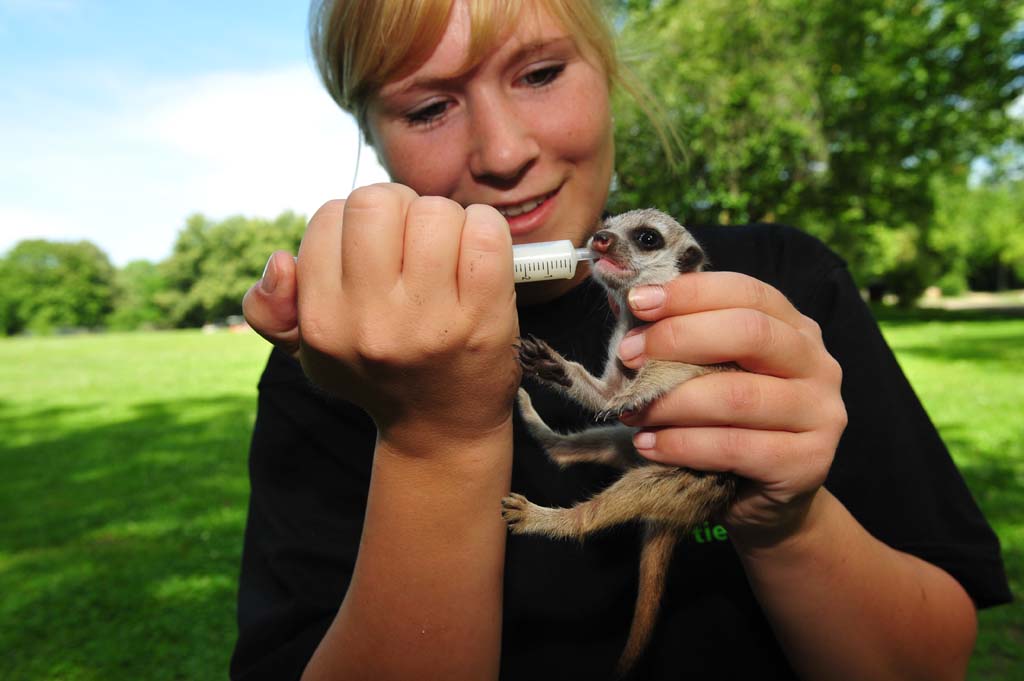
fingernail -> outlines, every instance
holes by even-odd
[[[628,298],[629,306],[635,310],[647,310],[656,308],[662,305],[666,299],[666,293],[662,287],[654,286],[640,286],[629,291]]]
[[[648,450],[653,449],[656,443],[656,437],[654,433],[645,431],[640,431],[634,435],[633,442],[636,449],[641,450]]]
[[[277,268],[274,262],[273,256],[271,256],[266,265],[260,281],[260,286],[264,293],[269,294],[273,293],[278,283],[278,277]]]
[[[645,346],[645,335],[641,333],[624,338],[620,344],[618,353],[620,358],[624,361],[628,361],[637,358],[644,352]]]

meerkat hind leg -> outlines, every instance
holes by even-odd
[[[537,413],[527,392],[520,387],[518,397],[521,414],[529,432],[538,442],[552,460],[562,468],[578,463],[592,463],[606,465],[624,469],[634,465],[637,460],[631,438],[636,430],[625,426],[608,426],[591,428],[581,432],[566,434],[559,433],[551,429]]]
[[[502,500],[503,516],[513,534],[539,534],[553,538],[572,538],[581,540],[591,533],[630,521],[647,520],[666,523],[684,530],[708,519],[712,513],[718,510],[725,498],[714,476],[699,476],[675,467],[651,465],[629,470],[615,483],[589,500],[577,504],[570,508],[551,508],[538,506],[517,493]]]
[[[635,430],[622,426],[608,426],[589,429],[582,432],[559,436],[558,441],[544,444],[545,450],[549,457],[562,467],[578,463],[589,463],[600,464],[622,469],[635,465],[635,455],[631,456],[634,451],[632,439]]]

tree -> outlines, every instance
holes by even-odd
[[[285,249],[296,253],[306,226],[306,219],[289,211],[282,214],[272,221],[258,218],[230,217],[220,222],[214,222],[199,214],[189,217],[176,242],[171,256],[159,266],[168,286],[157,298],[158,304],[167,311],[169,321],[176,326],[196,326],[240,313],[242,297],[251,284],[260,277],[269,254],[276,249]]]
[[[976,290],[1001,290],[1024,283],[1024,181],[1016,180],[971,187],[946,181],[937,188],[936,227],[931,233],[932,240],[930,246],[938,252],[953,251],[953,256],[945,258],[955,264],[944,273],[940,282],[944,290],[954,292],[969,287]]]
[[[43,333],[62,328],[95,328],[101,326],[112,309],[114,269],[105,253],[87,240],[75,243],[40,240],[28,240],[18,243],[0,262],[0,320],[6,335],[27,331]]]
[[[690,222],[729,222],[770,219],[790,222],[820,236],[846,258],[861,284],[889,288],[910,299],[949,265],[931,245],[930,232],[935,226],[935,185],[939,177],[965,182],[972,159],[994,152],[1019,135],[1019,126],[1007,111],[1024,90],[1024,38],[1015,4],[999,0],[630,0],[617,4],[628,16],[625,38],[658,55],[637,65],[636,70],[665,106],[667,122],[681,139],[685,150],[680,174],[650,171],[668,167],[654,134],[633,108],[625,107],[617,118],[619,179],[612,205],[617,209],[645,205],[663,206]]]
[[[817,212],[820,234],[847,256],[856,271],[865,274],[866,283],[882,283],[910,299],[950,266],[933,247],[929,235],[934,227],[937,178],[965,182],[971,160],[990,153],[1016,134],[1016,124],[1007,111],[1024,88],[1024,68],[1019,56],[1024,49],[1024,35],[1018,25],[1017,8],[1004,0],[856,0],[828,5],[818,30],[823,48],[818,66],[821,93],[826,104],[825,130],[830,142],[829,183],[804,197],[809,210]],[[902,248],[892,249],[893,242],[907,244]]]
[[[822,114],[815,87],[813,64],[807,58],[807,38],[798,34],[802,16],[793,0],[666,0],[662,2],[630,2],[625,36],[626,55],[663,110],[664,121],[681,143],[678,173],[672,173],[661,142],[645,122],[645,114],[632,105],[620,106],[616,116],[617,184],[612,200],[612,211],[647,205],[657,206],[692,223],[737,223],[769,218],[797,202],[805,184],[820,182],[820,169],[827,155],[821,124]]]
[[[114,310],[107,320],[110,328],[122,330],[133,330],[141,327],[158,328],[170,326],[166,311],[158,304],[161,294],[167,289],[167,282],[158,265],[146,260],[138,260],[129,263],[115,273],[115,287]]]

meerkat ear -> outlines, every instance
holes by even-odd
[[[677,259],[677,270],[681,273],[700,271],[705,263],[705,255],[703,251],[699,246],[692,245],[684,249]]]

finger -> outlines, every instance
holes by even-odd
[[[507,220],[492,206],[476,204],[466,208],[466,221],[462,233],[458,269],[458,288],[460,301],[464,306],[478,308],[510,300],[514,295],[514,279],[512,257],[512,243]]]
[[[418,197],[412,189],[398,184],[382,183],[359,188],[352,192],[346,201],[341,241],[342,285],[356,296],[383,294],[392,289],[398,282],[402,266],[406,214],[410,204]]]
[[[651,321],[671,316],[728,308],[744,308],[756,310],[799,328],[805,323],[806,319],[777,289],[755,278],[735,272],[704,272],[681,275],[661,287],[638,287],[630,291],[628,298],[630,307],[640,319]]]
[[[830,459],[821,449],[819,439],[812,433],[792,433],[723,427],[696,427],[692,428],[669,428],[641,431],[633,438],[637,451],[647,459],[663,464],[681,466],[702,471],[731,472],[769,487],[783,484],[791,488],[808,488],[824,481]]]
[[[299,347],[298,334],[296,288],[296,267],[294,258],[285,251],[276,251],[269,259],[262,278],[248,290],[243,299],[243,313],[248,323],[256,332],[275,346],[295,357]]]
[[[808,377],[817,370],[818,349],[812,340],[787,323],[758,310],[731,308],[670,317],[653,323],[643,334],[627,339],[626,349],[635,351],[637,345],[641,346],[642,357],[704,365],[732,362],[749,371],[786,378]],[[624,361],[637,359],[619,355]]]
[[[345,200],[333,200],[321,206],[310,220],[300,246],[296,277],[300,294],[300,308],[303,300],[312,299],[319,297],[334,297],[340,292],[341,282],[341,228],[343,212],[346,204]]]
[[[724,371],[700,377],[682,384],[640,411],[621,420],[628,425],[636,427],[665,427],[730,426],[748,429],[802,432],[814,429],[820,420],[818,405],[820,401],[803,383],[747,372]]]
[[[457,269],[461,236],[466,212],[459,204],[444,197],[419,197],[410,204],[406,218],[402,280],[408,294],[420,296],[441,295],[456,295]]]

